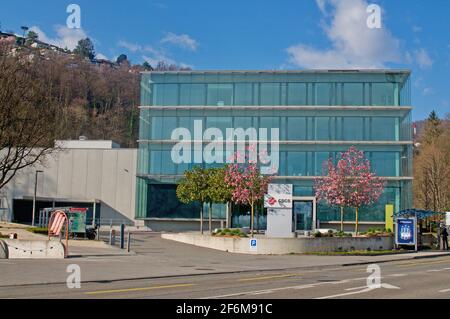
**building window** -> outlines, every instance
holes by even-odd
[[[361,141],[364,139],[363,135],[364,129],[363,118],[361,117],[344,117],[343,120],[343,140],[348,141]]]
[[[178,85],[176,84],[154,84],[153,87],[153,105],[158,106],[174,106],[178,105]]]
[[[299,106],[303,105],[307,105],[307,97],[306,84],[302,83],[288,83],[288,105],[295,105]]]
[[[229,106],[233,104],[233,84],[207,84],[207,106]]]
[[[252,83],[235,83],[235,88],[234,105],[241,106],[254,105],[253,100],[253,87]]]
[[[280,105],[280,83],[261,83],[260,88],[260,105],[265,106],[271,106]]]
[[[397,133],[399,125],[398,124],[398,118],[390,117],[371,117],[371,140],[378,141],[393,141],[398,140],[398,135]]]
[[[399,162],[400,156],[399,152],[385,152],[379,151],[381,152],[371,152],[369,157],[372,165],[372,170],[377,173],[377,175],[381,176],[385,176],[398,177],[399,175]]]
[[[307,174],[307,156],[306,152],[289,152],[287,157],[288,165],[288,176],[306,176]]]
[[[287,120],[287,130],[288,140],[307,140],[307,118],[303,117],[288,117]]]
[[[200,218],[200,204],[196,202],[187,205],[180,202],[176,195],[176,191],[177,185],[167,184],[149,184],[147,192],[147,217],[162,218],[193,218],[197,219]]]
[[[394,84],[392,83],[373,83],[372,86],[372,105],[377,106],[394,106]]]
[[[188,106],[202,106],[206,105],[206,89],[204,84],[180,84],[180,104]]]
[[[329,106],[335,104],[334,93],[334,83],[316,83],[315,85],[316,89],[316,93],[315,97],[316,105],[321,106]]]
[[[363,84],[361,83],[346,83],[344,84],[343,95],[343,105],[346,106],[361,106],[364,104],[363,93]]]

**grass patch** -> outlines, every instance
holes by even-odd
[[[37,234],[47,235],[48,233],[48,228],[40,227],[30,227],[26,228],[27,231]]]
[[[389,255],[402,254],[407,253],[410,251],[398,250],[378,250],[374,251],[364,250],[357,250],[353,251],[347,251],[325,252],[316,252],[304,253],[304,255],[328,256],[372,256]]]

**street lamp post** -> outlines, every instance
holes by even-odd
[[[37,187],[38,173],[42,173],[44,172],[40,170],[36,170],[35,175],[35,179],[34,192],[33,201],[32,218],[32,225],[34,228],[35,224],[35,217],[36,205]]]

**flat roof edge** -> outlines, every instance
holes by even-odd
[[[301,73],[309,74],[336,73],[374,73],[378,74],[387,73],[396,73],[411,74],[411,69],[308,69],[306,70],[188,70],[166,71],[143,71],[139,73],[144,74],[229,74],[234,73],[243,74],[247,73],[254,74],[262,73],[283,74],[292,74]]]

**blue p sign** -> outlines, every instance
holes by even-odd
[[[249,244],[250,251],[255,252],[257,251],[257,239],[250,239]]]

